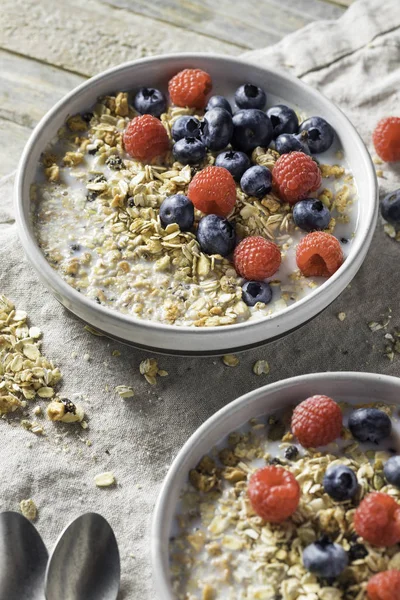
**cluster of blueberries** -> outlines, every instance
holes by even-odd
[[[303,561],[306,568],[317,575],[327,579],[335,579],[347,565],[352,552],[346,552],[341,545],[331,542],[328,537],[324,537],[306,547],[303,553]],[[362,442],[377,444],[391,436],[392,426],[390,417],[381,410],[373,408],[362,408],[352,412],[349,418],[349,428],[354,438]],[[326,470],[323,480],[323,486],[326,493],[334,500],[339,502],[348,501],[355,497],[359,490],[359,486],[356,475],[353,470],[344,465],[333,465]],[[400,456],[396,455],[388,459],[384,466],[384,474],[388,483],[400,488]],[[367,551],[363,546],[356,544],[356,558],[366,557]]]
[[[241,185],[244,192],[252,196],[258,197],[257,192],[261,193],[262,189],[270,185],[270,177],[262,167],[251,167],[249,157],[245,154],[259,145],[268,146],[273,139],[275,148],[281,155],[293,151],[302,151],[308,154],[319,154],[329,149],[334,139],[334,130],[327,121],[320,117],[312,117],[306,120],[300,125],[296,114],[292,109],[284,105],[276,105],[263,112],[266,104],[266,93],[260,88],[251,84],[244,84],[237,89],[235,96],[235,103],[240,109],[233,117],[231,105],[224,96],[212,96],[206,107],[206,114],[202,122],[194,117],[183,116],[174,123],[172,134],[175,142],[174,155],[176,159],[184,164],[193,164],[201,161],[205,156],[207,147],[211,150],[219,150],[224,148],[230,143],[235,150],[218,155],[216,165],[225,167]],[[139,113],[147,113],[159,117],[166,110],[167,100],[162,92],[153,88],[141,88],[134,98],[134,106]],[[381,212],[384,219],[395,226],[400,226],[400,189],[385,196],[381,206]],[[297,209],[297,219],[305,219],[305,224],[312,222],[312,229],[324,229],[326,225],[320,225],[322,219],[327,219],[327,215],[323,216],[321,207],[315,208],[310,204],[303,209]],[[250,168],[254,170],[244,178],[241,176]],[[310,208],[314,209],[314,217],[311,216]],[[295,221],[296,225],[310,231],[303,226]]]
[[[234,98],[239,110],[234,114],[228,100],[224,96],[213,95],[206,105],[204,118],[200,121],[197,117],[185,115],[178,118],[173,124],[171,133],[174,143],[172,151],[174,158],[182,164],[199,164],[205,157],[208,149],[214,152],[222,151],[216,158],[215,165],[227,169],[244,192],[251,197],[262,198],[272,190],[272,172],[264,166],[252,165],[248,154],[258,146],[267,147],[274,141],[276,150],[281,154],[297,151],[313,154],[322,153],[329,149],[334,139],[334,131],[330,124],[321,117],[311,117],[300,125],[295,111],[284,105],[276,105],[264,111],[267,99],[264,90],[257,86],[247,83],[237,89]],[[206,215],[199,223],[197,237],[202,250],[208,254],[230,255],[236,246],[236,236],[234,226],[226,219],[213,215]],[[295,225],[307,232],[326,229],[331,219],[330,212],[320,200],[307,199],[297,203],[292,211]],[[190,231],[194,222],[194,208],[189,198],[180,193],[166,198],[160,208],[160,219],[163,227],[176,222],[182,231]],[[162,92],[154,88],[141,88],[135,95],[133,105],[138,112],[160,117],[167,107],[166,98]],[[245,282],[243,292],[243,300],[252,307],[258,302],[269,303],[273,294],[268,284],[260,282]],[[225,150],[230,145],[232,149]]]

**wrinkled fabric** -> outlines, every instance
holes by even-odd
[[[367,259],[353,282],[331,306],[306,326],[283,339],[240,355],[240,365],[235,368],[226,367],[220,358],[196,359],[158,356],[159,367],[168,371],[168,377],[158,378],[156,387],[150,386],[139,372],[139,363],[152,355],[88,333],[79,321],[59,304],[39,281],[23,253],[18,241],[12,206],[13,174],[0,181],[0,290],[27,312],[32,323],[43,330],[43,353],[59,366],[63,374],[61,393],[69,398],[75,393],[83,394],[89,427],[85,432],[80,426],[46,423],[46,437],[37,437],[22,428],[15,418],[1,420],[0,510],[18,510],[20,500],[32,497],[40,510],[36,525],[50,550],[61,531],[71,519],[86,511],[95,511],[104,515],[115,529],[122,557],[122,582],[121,599],[153,599],[149,543],[152,511],[162,479],[179,448],[204,420],[239,395],[276,380],[310,372],[341,370],[369,371],[398,375],[400,371],[400,354],[391,362],[384,355],[384,331],[371,332],[366,323],[380,320],[389,307],[392,311],[391,327],[400,324],[400,281],[399,272],[400,244],[388,238],[379,222]],[[371,150],[371,132],[378,118],[391,114],[399,114],[400,66],[400,11],[398,0],[362,0],[357,2],[337,21],[316,22],[285,38],[275,46],[248,53],[244,57],[259,64],[288,71],[320,90],[340,107],[352,121]],[[379,179],[382,194],[400,186],[400,166],[383,164],[384,178]],[[118,481],[114,488],[99,489],[94,484],[94,475],[111,470]],[[270,375],[255,376],[251,367],[257,359],[266,359],[270,365]],[[131,385],[135,392],[135,397],[123,400],[113,391],[117,385]],[[337,316],[339,312],[346,312],[346,318],[342,323]],[[120,356],[112,355],[118,349]]]

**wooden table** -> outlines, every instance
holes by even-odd
[[[0,59],[0,178],[15,169],[23,147],[32,129],[40,118],[59,98],[88,77],[106,68],[125,61],[156,54],[190,51],[212,51],[234,55],[275,43],[284,36],[318,19],[335,19],[341,16],[352,0],[89,0],[0,0]]]

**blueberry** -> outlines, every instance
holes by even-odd
[[[312,199],[307,199],[296,203],[293,209],[293,219],[296,226],[303,230],[308,232],[318,230],[323,230],[328,227],[331,219],[330,211],[320,200]]]
[[[389,458],[387,462],[385,463],[384,468],[384,474],[388,483],[392,484],[398,488],[400,488],[400,456],[394,456]]]
[[[160,207],[159,214],[162,226],[165,228],[167,225],[175,223],[179,225],[181,231],[187,231],[192,228],[194,220],[194,207],[191,201],[184,194],[176,194],[166,198],[162,203]]]
[[[195,117],[189,115],[185,115],[180,117],[173,123],[171,131],[174,142],[186,137],[200,138],[200,121]]]
[[[235,95],[235,101],[237,106],[241,109],[264,109],[266,102],[266,93],[259,87],[248,83],[243,85],[242,85],[236,90]]]
[[[174,158],[182,164],[196,164],[201,162],[205,158],[206,154],[206,148],[202,141],[198,139],[191,137],[187,137],[181,139],[174,144],[172,151]]]
[[[223,108],[229,112],[232,116],[232,110],[231,106],[229,102],[224,96],[219,95],[215,95],[210,97],[206,106],[205,110],[206,112],[214,108]]]
[[[280,135],[279,135],[275,141],[275,147],[276,151],[280,154],[286,154],[290,152],[297,151],[303,152],[310,155],[309,147],[308,149],[306,136],[302,134],[293,134],[285,133]]]
[[[137,111],[142,114],[150,114],[156,117],[161,117],[159,116],[166,111],[166,99],[164,95],[160,90],[153,88],[148,88],[144,87],[139,89],[134,98],[133,103],[134,106]]]
[[[294,110],[284,105],[277,105],[268,109],[266,113],[271,120],[273,128],[273,138],[276,139],[280,135],[284,133],[293,134],[298,132],[299,126],[298,118]]]
[[[349,561],[348,555],[341,545],[331,542],[328,538],[324,537],[318,541],[307,546],[303,552],[303,563],[305,568],[319,577],[330,579],[337,578],[347,566]]]
[[[215,162],[216,166],[224,167],[228,170],[236,181],[240,181],[240,179],[245,171],[251,166],[251,162],[249,158],[246,154],[242,152],[229,150],[218,155]]]
[[[300,125],[299,132],[307,131],[307,140],[309,149],[312,154],[318,154],[327,151],[331,146],[334,140],[334,131],[331,125],[323,118],[314,116],[306,120]]]
[[[284,454],[285,458],[292,461],[297,459],[299,455],[299,451],[297,447],[293,445],[289,445],[285,450]]]
[[[249,306],[254,306],[257,302],[261,302],[267,304],[271,301],[272,295],[272,290],[269,284],[264,282],[248,281],[243,284],[242,289],[242,298],[245,303]]]
[[[336,501],[343,501],[348,500],[354,497],[358,490],[358,483],[356,475],[349,467],[342,465],[334,465],[326,470],[323,480],[323,486],[326,493]]]
[[[273,131],[271,121],[263,111],[257,109],[239,110],[234,116],[233,119],[234,130],[232,140],[232,145],[234,148],[244,152],[250,152],[258,146],[268,147],[272,139],[272,135]]]
[[[201,124],[201,139],[206,146],[211,150],[215,151],[223,149],[230,143],[233,132],[233,124],[231,114],[223,108],[216,107],[206,112],[203,122]]]
[[[381,213],[383,218],[390,223],[394,225],[400,225],[400,189],[399,189],[385,196],[381,203]]]
[[[233,252],[236,242],[235,227],[225,218],[212,214],[211,214],[204,217],[200,220],[197,232],[197,238],[203,252],[211,255],[214,254],[219,254],[222,256],[227,256]]]
[[[241,178],[240,185],[243,192],[250,196],[253,196],[257,198],[261,198],[270,192],[272,188],[272,175],[270,170],[264,166],[257,165],[251,167],[247,170],[245,172]]]
[[[369,442],[378,443],[390,436],[392,427],[391,421],[388,415],[384,412],[378,409],[372,408],[361,408],[352,412],[349,419],[349,428],[354,438],[362,442],[371,441]]]

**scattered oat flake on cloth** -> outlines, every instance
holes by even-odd
[[[25,311],[16,309],[11,300],[1,294],[0,299],[0,371],[2,378],[0,385],[0,414],[9,413],[26,406],[28,400],[33,400],[38,396],[42,398],[50,398],[54,396],[54,388],[61,379],[61,371],[50,361],[41,355],[40,344],[41,331],[36,327],[29,328],[27,321],[27,315]]]
[[[31,521],[34,521],[37,517],[37,511],[38,513],[37,507],[33,499],[29,498],[31,499],[22,500],[20,503],[20,508],[22,515],[26,518]]]
[[[151,385],[156,385],[156,376],[164,377],[168,375],[168,372],[164,370],[158,368],[158,363],[156,359],[150,358],[152,359],[146,359],[140,363],[139,369],[141,374],[145,377],[146,381]]]
[[[122,398],[129,398],[134,396],[134,391],[131,386],[120,385],[115,387],[115,392],[119,394]]]
[[[240,364],[238,363],[240,362],[237,356],[235,355],[229,354],[231,355],[224,355],[222,358],[223,363],[227,366],[231,367],[235,367]]]
[[[102,333],[98,331],[92,327],[88,325],[86,325],[85,324],[84,329],[93,335],[100,337],[104,337],[103,333]]]
[[[253,371],[256,375],[269,374],[270,370],[269,363],[265,360],[259,360],[254,363],[253,367]]]
[[[104,472],[95,476],[94,481],[96,486],[99,487],[108,487],[113,486],[116,482],[115,475],[111,472]]]

